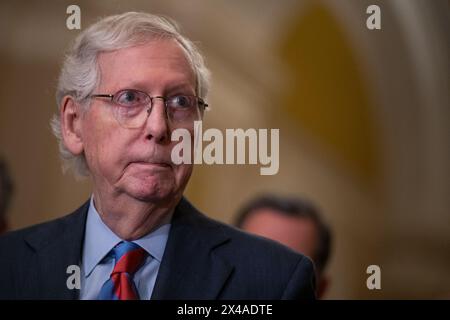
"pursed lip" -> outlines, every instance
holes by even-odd
[[[166,162],[146,161],[132,161],[134,162],[130,162],[129,165],[132,164],[134,164],[146,166],[155,166],[165,168],[170,168],[172,167],[171,164],[170,164]]]

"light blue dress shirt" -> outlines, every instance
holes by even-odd
[[[82,257],[81,268],[81,280],[80,299],[87,300],[91,300],[96,299],[103,285],[109,278],[115,264],[114,258],[107,255],[111,249],[122,240],[105,225],[101,219],[94,205],[93,197],[91,197],[87,218]],[[134,274],[134,281],[141,300],[149,300],[151,297],[160,266],[170,230],[171,224],[165,224],[140,239],[132,241],[140,246],[149,254],[141,268]]]

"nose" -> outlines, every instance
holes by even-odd
[[[148,140],[155,139],[156,143],[165,144],[170,142],[170,129],[166,113],[164,101],[161,99],[156,99],[154,98],[151,105],[152,106],[147,109],[148,115],[145,125],[146,136]]]

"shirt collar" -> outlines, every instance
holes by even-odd
[[[99,214],[94,205],[93,196],[91,196],[87,217],[83,251],[83,260],[82,264],[84,273],[87,278],[93,270],[111,250],[115,246],[122,241],[101,219]],[[141,238],[133,241],[147,251],[148,254],[161,263],[170,230],[171,223],[163,224],[163,225]]]

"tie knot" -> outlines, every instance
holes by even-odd
[[[112,274],[119,273],[127,273],[133,275],[142,265],[147,255],[146,251],[138,245],[132,242],[122,241],[112,249],[112,253],[115,258],[115,265]]]

